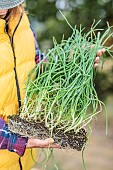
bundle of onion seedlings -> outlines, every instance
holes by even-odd
[[[108,39],[112,36],[111,29],[108,25],[107,30],[103,33],[102,29],[97,29],[98,22],[97,24],[93,24],[89,32],[84,34],[84,29],[80,28],[80,29],[70,27],[72,28],[72,35],[66,40],[62,37],[61,43],[58,44],[55,39],[53,39],[54,47],[48,51],[47,55],[37,64],[36,68],[32,71],[28,77],[28,83],[26,89],[25,97],[23,105],[20,111],[20,113],[17,123],[21,119],[25,121],[24,134],[21,130],[19,133],[25,136],[36,136],[41,139],[48,137],[53,137],[55,141],[64,147],[71,148],[75,148],[80,151],[87,140],[87,136],[86,132],[83,128],[87,126],[90,122],[94,116],[102,110],[102,102],[98,98],[95,88],[94,83],[94,78],[95,74],[94,63],[98,50],[104,48],[111,56],[111,47],[106,47],[105,44]],[[36,129],[33,134],[30,134],[31,127],[30,123],[36,125],[33,125]],[[35,77],[33,76],[37,75],[34,80],[30,77]],[[25,127],[29,129],[27,133]],[[46,57],[47,61],[46,63],[44,62]],[[28,122],[28,126],[26,125],[26,121]],[[40,127],[40,130],[36,130]]]

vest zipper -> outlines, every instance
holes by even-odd
[[[20,170],[24,169],[22,168],[21,157],[19,157],[19,162]]]
[[[18,79],[16,68],[16,57],[14,48],[13,39],[14,41],[13,37],[14,39],[14,35],[21,21],[23,14],[22,14],[18,22],[18,23],[15,28],[13,34],[11,38],[7,31],[5,27],[5,32],[8,34],[10,41],[13,53],[14,59],[14,67],[15,77],[17,90],[18,104],[20,109],[21,105],[21,100],[20,91]]]

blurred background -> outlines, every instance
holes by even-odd
[[[101,19],[101,21],[97,27],[106,30],[107,26],[106,22],[108,21],[110,25],[113,25],[113,0],[27,0],[27,5],[26,10],[28,11],[30,20],[34,29],[35,29],[37,35],[37,39],[42,53],[47,53],[47,50],[53,46],[53,38],[54,36],[59,44],[64,34],[66,40],[70,36],[72,31],[62,16],[59,10],[61,10],[68,20],[70,24],[74,27],[76,24],[79,29],[80,23],[84,27],[86,32],[89,30],[94,20],[97,22]],[[109,125],[107,137],[105,132],[106,124],[105,110],[103,109],[102,113],[101,113],[93,120],[91,124],[92,132],[84,153],[87,170],[113,170],[113,60],[108,54],[104,63],[102,71],[98,66],[95,82],[95,87],[97,91],[100,100],[102,100],[106,105],[109,121],[108,120]],[[54,156],[55,162],[59,170],[83,170],[82,159],[82,154],[83,153],[71,150],[69,151],[55,150]],[[54,162],[50,161],[46,169],[49,170],[55,170]],[[32,170],[40,170],[45,169],[36,165]],[[113,42],[113,38],[108,40],[107,45],[110,46]]]

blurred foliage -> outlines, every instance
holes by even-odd
[[[71,30],[72,31],[64,19],[59,11],[60,10],[61,10],[68,20],[70,24],[74,27],[76,25],[79,27],[81,23],[83,27],[86,27],[86,32],[90,28],[94,20],[97,22],[101,20],[100,24],[98,26],[99,28],[103,28],[105,29],[107,25],[106,22],[108,21],[110,25],[113,25],[113,0],[26,0],[27,2],[27,9],[29,13],[29,17],[32,24],[34,28],[37,33],[38,41],[41,48],[42,52],[46,52],[46,49],[48,49],[52,47],[52,37],[54,36],[58,42],[60,42],[63,35],[64,35],[66,40],[71,34]],[[113,77],[113,66],[111,66],[111,68],[109,72],[101,72],[97,74],[95,82],[98,93],[101,98],[105,98],[107,92],[113,93],[113,78],[111,78],[111,76]],[[108,45],[113,43],[113,39],[108,42]],[[105,81],[107,82],[109,83],[105,83]],[[100,82],[99,84],[97,83]]]
[[[42,44],[43,42],[43,45],[41,45],[41,48],[44,49],[47,41],[48,39],[48,43],[47,48],[52,46],[51,45],[52,37],[55,36],[58,42],[61,40],[63,33],[65,36],[65,38],[67,38],[71,35],[71,31],[72,31],[69,27],[59,11],[60,10],[61,10],[69,21],[72,26],[77,25],[78,27],[81,23],[83,25],[82,26],[87,28],[86,30],[90,27],[94,19],[95,19],[96,22],[100,20],[101,19],[102,20],[99,26],[102,28],[106,28],[106,21],[108,21],[112,26],[113,22],[113,0],[41,0],[43,1],[37,0],[27,0],[27,9],[29,12],[29,16],[32,23],[36,31],[38,36],[38,41]],[[45,46],[44,44],[45,41]]]

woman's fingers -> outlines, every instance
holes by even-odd
[[[99,63],[100,57],[97,56],[95,60],[95,63]]]
[[[40,142],[41,142],[40,145],[41,149],[42,147],[45,148],[59,148],[61,147],[57,144],[55,144],[53,139],[51,138],[49,138],[44,140],[42,141],[41,139]]]
[[[97,56],[99,56],[99,57],[105,53],[105,49],[104,48],[97,51]],[[94,48],[95,46],[95,44],[93,44],[92,43],[91,48]]]
[[[103,49],[99,50],[98,49],[97,56],[95,59],[94,64],[94,68],[96,68],[98,66],[100,58],[105,52],[105,51],[104,47]]]
[[[94,68],[96,68],[98,66],[100,58],[101,57],[97,56],[94,62]]]
[[[55,142],[54,141],[52,138],[48,138],[44,140],[36,139],[32,139],[35,140],[35,144],[36,146],[45,147],[50,145]]]
[[[99,55],[99,57],[105,53],[105,49],[104,48],[100,50],[98,50],[97,55],[98,57]]]
[[[46,145],[42,147],[43,146],[37,147],[40,148],[59,148],[61,147],[57,144],[52,144],[50,145]]]
[[[95,69],[98,65],[96,62],[94,65],[94,67]]]
[[[105,52],[105,51],[104,47],[103,49],[98,50],[96,56],[94,63],[94,68],[96,68],[98,66],[100,58]],[[89,47],[92,48],[96,47],[95,46],[95,44],[93,44]],[[85,48],[85,44],[81,47],[84,48]]]
[[[54,140],[52,138],[48,138],[44,140],[36,139],[37,138],[33,139],[35,138],[32,138],[28,139],[28,142],[27,147],[30,148],[34,148],[32,147],[39,148],[59,148],[61,147],[57,144],[54,144]]]
[[[102,50],[98,50],[97,55],[97,56],[101,56],[102,54]]]

